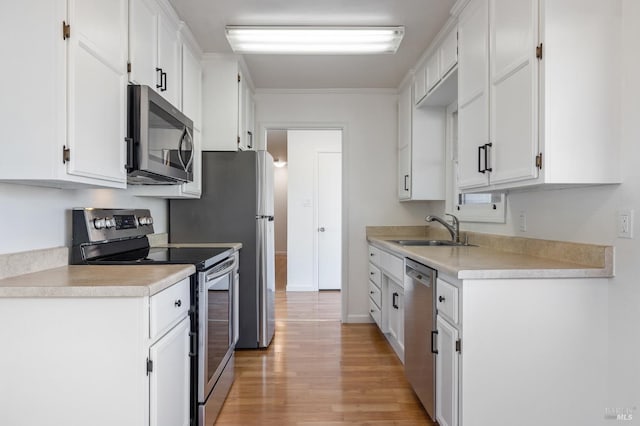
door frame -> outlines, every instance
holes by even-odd
[[[342,193],[341,200],[341,242],[342,248],[340,269],[342,278],[341,293],[341,322],[348,323],[348,304],[350,287],[348,277],[348,269],[344,266],[349,264],[349,241],[348,204],[349,196],[346,176],[348,171],[347,167],[349,155],[349,139],[348,124],[345,122],[293,122],[259,122],[258,140],[256,142],[256,149],[266,149],[266,136],[268,130],[341,130],[342,134],[341,149],[342,158],[341,159],[342,169],[341,189]]]

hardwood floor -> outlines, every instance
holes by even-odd
[[[270,347],[265,350],[245,350],[236,352],[236,379],[215,425],[222,426],[239,425],[324,426],[353,425],[433,425],[405,379],[402,366],[384,337],[374,324],[341,324],[340,319],[340,292],[288,293],[278,290],[276,300],[276,334]]]

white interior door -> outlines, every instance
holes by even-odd
[[[318,214],[317,219],[318,243],[317,258],[318,290],[341,290],[341,162],[341,153],[333,152],[318,152],[317,156],[318,162],[317,208]]]

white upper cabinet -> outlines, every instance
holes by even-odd
[[[129,26],[130,36],[129,49],[130,73],[129,78],[132,83],[148,85],[153,88],[175,106],[180,106],[181,84],[181,47],[176,20],[161,8],[160,4],[153,0],[130,0],[130,13]]]
[[[414,103],[417,104],[425,97],[427,93],[426,76],[426,64],[419,67],[416,71],[414,75]]]
[[[430,54],[424,63],[417,70],[414,75],[414,103],[417,105],[434,105],[445,106],[449,103],[455,101],[455,87],[452,88],[448,87],[452,84],[447,84],[446,93],[441,93],[434,95],[438,87],[443,86],[445,80],[449,80],[452,69],[457,65],[458,57],[458,40],[457,29],[454,25],[442,36],[437,36],[434,46],[429,48]],[[455,78],[451,82],[455,86]],[[436,100],[429,98],[438,98]]]
[[[617,183],[621,181],[619,163],[620,119],[617,113],[621,95],[619,85],[611,84],[620,74],[620,1],[578,0],[547,1],[540,0],[472,0],[461,14],[459,22],[459,184],[462,189],[482,188],[492,190],[501,190],[534,185],[552,185]]]
[[[187,44],[183,43],[182,50],[182,112],[193,121],[195,129],[202,130],[202,75],[201,54]]]
[[[413,104],[412,85],[407,84],[398,95],[398,119],[397,184],[399,200],[443,200],[445,196],[444,150],[445,146],[445,108],[418,108]]]
[[[4,129],[4,152],[0,159],[0,180],[47,186],[64,187],[100,186],[122,188],[126,185],[125,161],[127,24],[127,0],[117,0],[108,2],[98,1],[31,0],[13,4],[11,14],[1,14],[0,23],[7,34],[11,34],[11,42],[4,43],[3,52],[6,58],[19,58],[20,71],[5,66],[0,72],[6,84],[0,106],[6,125]]]
[[[253,102],[251,89],[236,57],[232,55],[210,55],[203,60],[203,141],[202,150],[225,151],[250,150],[255,149],[252,136],[247,132],[253,129]]]
[[[426,87],[427,93],[431,91],[441,79],[440,71],[440,58],[437,51],[428,58],[426,65]]]
[[[439,74],[441,78],[445,76],[457,63],[458,59],[458,39],[457,28],[453,28],[444,38],[440,47],[438,50],[439,62]]]

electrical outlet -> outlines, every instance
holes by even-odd
[[[520,232],[525,232],[527,231],[527,227],[526,214],[523,210],[519,214],[519,228]]]
[[[633,210],[621,210],[618,212],[617,223],[617,233],[619,238],[633,238]]]

